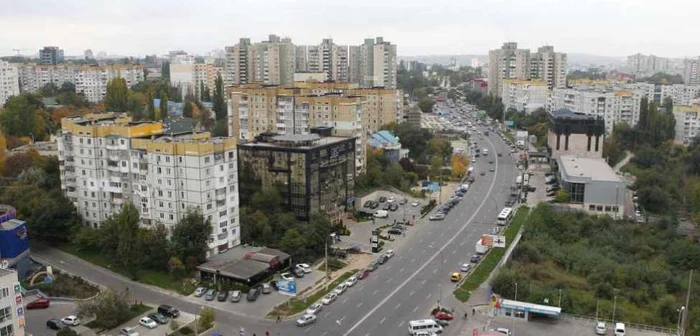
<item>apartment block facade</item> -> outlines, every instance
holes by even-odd
[[[64,83],[68,82],[75,85],[76,92],[82,92],[90,102],[96,103],[103,100],[107,89],[107,85],[112,79],[120,77],[125,79],[127,86],[130,87],[144,80],[144,73],[143,66],[139,65],[126,65],[92,66],[65,64],[57,65],[30,65],[19,65],[19,84],[21,92],[34,92],[40,89],[47,84],[52,83],[59,87]]]
[[[350,47],[350,56],[351,60],[350,71],[350,81],[354,83],[358,83],[363,87],[376,87],[397,88],[397,67],[398,63],[396,45],[386,41],[380,36],[375,39],[366,39],[362,45]]]
[[[566,87],[567,54],[554,51],[553,46],[544,46],[539,48],[536,52],[532,53],[527,49],[518,49],[516,42],[505,42],[501,48],[489,51],[488,82],[488,93],[499,97],[503,92],[504,81],[510,79],[538,79],[546,82],[549,89]]]
[[[198,209],[211,222],[213,229],[209,242],[208,256],[218,253],[240,244],[240,225],[238,209],[236,138],[213,138],[207,133],[196,133],[164,134],[162,124],[158,122],[134,122],[126,114],[105,113],[64,118],[58,140],[61,188],[65,196],[71,200],[82,217],[85,225],[98,228],[109,216],[119,212],[124,202],[131,202],[140,210],[140,225],[147,228],[160,223],[170,229],[186,214],[188,209]]]
[[[0,60],[0,107],[2,107],[9,98],[20,94],[19,81],[19,76],[17,66],[13,64]]]
[[[684,60],[683,65],[684,66],[683,75],[684,85],[700,85],[700,57],[696,57],[698,58],[686,59]]]
[[[506,79],[503,88],[502,99],[505,109],[512,108],[518,111],[529,114],[540,108],[546,109],[548,105],[549,94],[548,83],[543,80],[528,80]]]
[[[669,59],[653,55],[646,55],[639,53],[627,57],[626,65],[636,76],[649,76],[659,72],[668,72],[671,68]]]
[[[551,112],[564,108],[577,113],[582,113],[602,117],[605,122],[605,126],[606,134],[611,134],[615,124],[624,122],[630,125],[634,125],[638,122],[641,100],[645,95],[641,91],[625,90],[607,90],[585,89],[561,88],[555,88],[552,92],[550,107]]]
[[[26,324],[25,315],[24,299],[21,292],[21,286],[16,272],[4,268],[0,268],[0,335],[5,336],[24,336]]]
[[[677,144],[690,145],[696,137],[700,136],[700,105],[696,104],[690,106],[674,106],[673,113],[676,121],[675,130],[675,138],[674,140]]]

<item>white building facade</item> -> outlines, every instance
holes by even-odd
[[[696,137],[700,136],[700,105],[694,105],[692,106],[674,106],[674,110],[673,113],[676,121],[675,130],[675,138],[674,140],[677,144],[690,145]]]
[[[614,90],[610,91],[602,90],[589,90],[566,88],[555,88],[552,92],[550,110],[553,111],[565,108],[575,112],[604,117],[605,123],[606,134],[611,134],[615,124],[623,122],[633,126],[638,122],[641,100],[644,95],[642,92],[626,90]]]
[[[24,336],[26,323],[25,316],[24,298],[21,293],[21,288],[17,273],[8,269],[0,268],[0,335],[5,336]]]
[[[19,83],[19,76],[17,67],[13,64],[0,60],[0,107],[2,107],[9,98],[20,94]]]
[[[548,83],[542,80],[514,80],[510,79],[505,81],[503,86],[502,99],[505,109],[512,108],[518,111],[529,114],[540,108],[547,108],[549,96]]]
[[[208,133],[190,133],[171,136],[163,135],[163,124],[155,122],[133,124],[128,116],[111,113],[105,113],[63,119],[61,133],[58,139],[61,187],[64,195],[73,202],[86,225],[97,228],[111,215],[119,212],[125,202],[131,202],[140,210],[140,225],[147,228],[161,223],[169,230],[184,217],[189,209],[199,209],[211,223],[213,231],[210,237],[208,255],[222,252],[240,244],[240,223],[238,213],[238,203],[236,138],[211,138]]]

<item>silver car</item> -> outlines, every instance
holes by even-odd
[[[234,290],[229,293],[230,297],[230,302],[238,302],[241,300],[242,296],[242,292],[239,290]]]
[[[306,314],[296,320],[296,324],[301,327],[311,324],[316,322],[316,315]]]

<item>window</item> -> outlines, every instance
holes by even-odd
[[[11,314],[11,307],[8,306],[8,307],[1,309],[0,310],[0,322],[3,322],[10,319],[12,317]]]
[[[212,208],[212,204],[210,203],[208,204],[207,205],[207,210],[213,209]]]
[[[174,220],[174,218],[173,214],[169,214],[169,218],[170,220]]]
[[[227,215],[227,211],[225,210],[221,211],[220,211],[219,215],[220,217],[225,216]]]
[[[612,207],[608,205],[606,206],[605,207],[605,212],[610,212],[612,208]]]
[[[161,212],[160,214],[160,218],[163,219],[164,219],[164,213]]]
[[[9,296],[10,290],[9,292],[9,287],[2,287],[4,288],[0,288],[0,299],[2,299]]]
[[[157,173],[160,174],[162,173],[162,170],[159,166],[157,169]]]
[[[210,161],[210,157],[205,157],[204,160],[205,163],[209,163]]]
[[[225,221],[219,223],[219,227],[222,228],[226,227],[228,223]]]
[[[595,211],[595,205],[589,205],[589,211]]]
[[[602,205],[598,205],[596,208],[597,211],[603,211],[603,207]]]
[[[0,328],[0,336],[12,336],[14,335],[13,330],[13,325],[11,324]]]
[[[170,157],[168,156],[166,156],[166,163],[169,163],[170,161]]]

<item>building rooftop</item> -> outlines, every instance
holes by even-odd
[[[8,269],[0,268],[0,277],[8,275],[15,273],[17,273],[12,270]]]
[[[590,178],[591,180],[621,182],[621,180],[611,167],[602,159],[588,158],[584,158],[568,155],[564,155],[559,158],[560,162],[560,167],[565,175],[572,177],[579,177]]]
[[[309,149],[354,139],[350,137],[340,137],[332,136],[322,137],[317,134],[298,134],[278,135],[266,134],[266,136],[244,144],[239,145],[242,147],[253,147],[288,148],[288,147]]]

